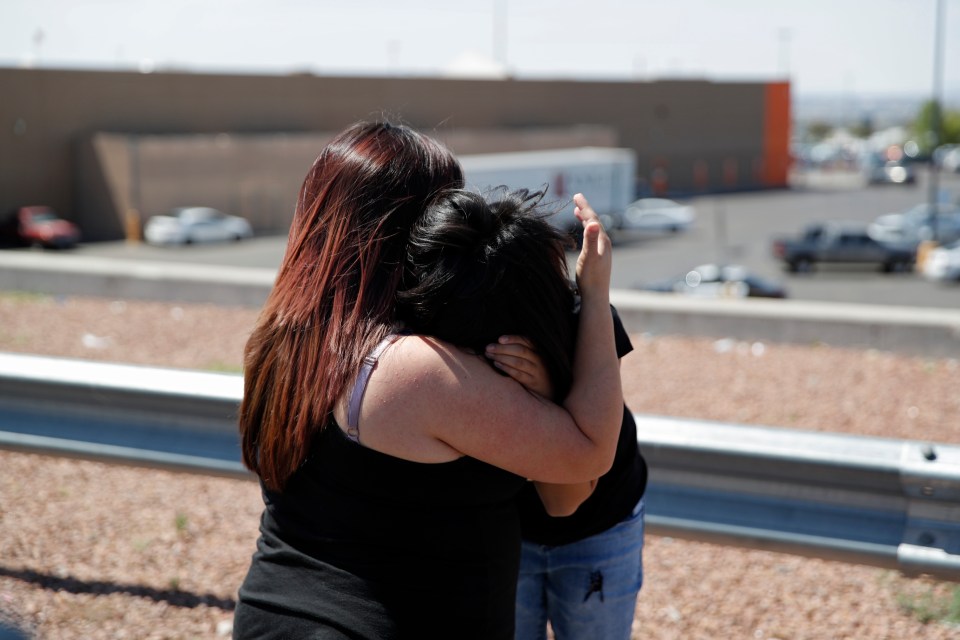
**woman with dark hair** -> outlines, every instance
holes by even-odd
[[[502,304],[543,304],[545,317],[572,304],[563,253],[549,235],[499,233],[496,216],[472,216],[471,221],[487,221],[475,244],[446,240],[431,247],[429,216],[446,216],[464,182],[459,166],[447,149],[408,128],[381,124],[357,124],[336,137],[315,161],[301,189],[287,249],[273,290],[246,346],[244,397],[239,418],[244,463],[260,477],[265,503],[257,549],[240,592],[234,624],[235,638],[512,638],[520,539],[516,499],[526,480],[576,485],[600,476],[611,466],[619,428],[621,389],[609,306],[610,242],[586,200],[578,195],[576,213],[584,224],[584,243],[576,266],[581,303],[573,352],[554,346],[566,343],[570,329],[506,324],[503,333],[538,332],[544,351],[557,349],[557,383],[569,375],[569,389],[560,403],[547,401],[491,367],[481,348],[455,335],[439,336],[426,300],[441,301],[439,313],[454,313],[458,295],[489,296],[491,312]],[[417,269],[435,260],[447,265],[436,279]]]
[[[414,284],[400,293],[398,313],[407,327],[483,353],[499,368],[533,392],[556,402],[563,402],[571,383],[570,357],[577,336],[574,294],[564,280],[562,239],[533,209],[540,194],[504,193],[489,206],[477,193],[452,192],[429,208],[412,231],[404,282]],[[625,403],[614,466],[596,481],[560,486],[544,482],[527,483],[519,497],[523,540],[517,601],[516,640],[546,640],[549,621],[558,640],[628,640],[643,576],[644,503],[647,469],[637,443],[636,423]],[[614,308],[615,347],[620,358],[632,351],[632,344]]]
[[[522,190],[511,192],[504,190],[490,194],[490,202],[481,194],[464,190],[450,190],[435,200],[411,230],[404,275],[398,298],[397,316],[408,330],[432,336],[482,355],[499,337],[508,334],[530,335],[537,353],[541,355],[555,392],[549,399],[559,402],[566,396],[572,381],[572,358],[576,327],[574,290],[567,276],[565,250],[568,238],[546,220],[547,213],[536,208],[544,194]]]

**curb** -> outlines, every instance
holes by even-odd
[[[943,309],[783,300],[745,299],[691,299],[661,294],[618,290],[611,292],[611,301],[617,308],[629,332],[724,338],[815,346],[825,344],[836,346],[897,352],[921,357],[960,358],[960,311]]]
[[[744,299],[694,299],[654,293],[614,289],[610,296],[629,332],[659,335],[699,336],[808,345],[822,344],[897,352],[921,357],[960,358],[960,310],[782,300]],[[273,269],[136,261],[84,256],[55,256],[28,252],[0,253],[0,290],[25,291],[56,295],[75,295],[261,307],[272,288],[276,273]]]

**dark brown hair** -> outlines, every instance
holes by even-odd
[[[243,459],[269,489],[280,490],[307,457],[314,435],[325,426],[338,398],[357,374],[362,358],[395,326],[395,303],[409,231],[439,190],[463,187],[462,169],[452,154],[439,143],[409,128],[385,123],[358,123],[337,136],[323,150],[308,173],[301,188],[285,254],[272,291],[245,348],[244,391],[239,420]]]
[[[533,342],[550,376],[556,402],[565,398],[572,384],[572,353],[575,340],[575,294],[568,278],[565,249],[570,239],[546,219],[548,212],[537,207],[544,193],[500,189],[485,196],[465,190],[449,190],[433,201],[411,231],[402,285],[398,295],[398,317],[411,331],[431,335],[482,354],[485,346],[508,334],[525,336]]]

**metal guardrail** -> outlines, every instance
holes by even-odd
[[[99,461],[237,477],[251,477],[241,463],[236,414],[242,394],[242,379],[235,375],[0,353],[0,448]]]
[[[660,534],[898,569],[909,574],[925,573],[960,582],[960,446],[859,436],[638,416],[639,442],[651,469],[647,500],[649,530]]]
[[[925,573],[960,582],[960,446],[637,415],[639,442],[651,469],[646,502],[648,530],[657,534],[898,569],[909,574]],[[0,353],[0,448],[115,463],[242,478],[254,477],[242,467],[235,419],[242,392],[241,376]]]

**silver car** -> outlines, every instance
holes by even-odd
[[[936,207],[936,219],[934,223],[930,204],[920,204],[902,213],[895,213],[879,216],[868,228],[868,233],[875,239],[890,243],[916,245],[923,241],[934,239],[934,233],[940,242],[950,242],[960,238],[960,207],[947,203],[938,203]]]
[[[621,223],[621,230],[678,232],[689,228],[695,221],[695,211],[692,206],[681,204],[672,200],[661,198],[641,198],[628,205],[624,213]]]
[[[227,214],[209,207],[179,207],[164,215],[157,215],[150,218],[144,230],[144,238],[148,243],[158,245],[203,243],[239,240],[253,236],[251,225],[248,221],[240,217]]]

